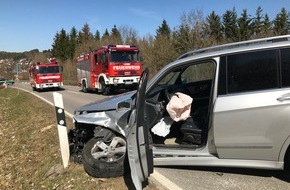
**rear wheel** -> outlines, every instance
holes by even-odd
[[[105,141],[103,138],[93,138],[88,141],[85,145],[83,151],[83,163],[85,171],[91,176],[101,178],[116,177],[120,176],[124,174],[124,162],[126,155],[126,141],[121,137],[115,136],[117,135],[112,135],[111,138]]]

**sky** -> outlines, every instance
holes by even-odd
[[[176,28],[181,24],[181,18],[182,14],[187,14],[191,11],[202,11],[205,17],[214,11],[221,16],[228,10],[236,9],[239,17],[243,9],[247,9],[248,14],[254,16],[258,7],[261,6],[263,10],[263,14],[268,14],[272,21],[283,7],[290,12],[290,4],[289,0],[104,0],[9,0],[0,0],[0,51],[13,52],[20,52],[29,51],[33,49],[38,49],[41,51],[51,49],[54,37],[63,28],[68,34],[73,26],[80,32],[85,23],[89,24],[90,30],[94,35],[97,29],[103,34],[106,29],[110,32],[114,25],[118,27],[124,26],[135,29],[139,37],[143,37],[149,34],[155,35],[156,31],[164,19],[171,29]]]

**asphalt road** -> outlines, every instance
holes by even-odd
[[[154,169],[153,178],[163,185],[168,189],[176,190],[180,189],[189,190],[290,190],[290,172],[287,173],[283,171],[258,170],[248,169],[226,168],[191,167],[165,168],[155,167]],[[63,90],[57,91],[63,95],[65,110],[72,114],[75,109],[85,104],[105,98],[106,97],[95,93],[85,93],[81,92],[79,87],[69,86],[65,86]],[[35,93],[45,99],[53,103],[53,98],[52,91],[44,91],[42,92],[33,92]],[[20,82],[14,85],[15,86],[32,92],[32,90],[29,84]]]

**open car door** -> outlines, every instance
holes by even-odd
[[[129,121],[129,127],[131,128],[127,138],[127,148],[128,156],[131,172],[131,177],[134,184],[137,190],[142,189],[142,182],[146,181],[151,173],[153,173],[153,155],[152,146],[149,142],[149,130],[144,119],[145,95],[146,88],[147,84],[149,71],[147,67],[143,72],[140,79],[138,89],[136,94],[135,103]]]

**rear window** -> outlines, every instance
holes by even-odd
[[[278,88],[278,50],[269,50],[267,51],[253,52],[234,55],[229,55],[227,58],[227,79],[228,93],[233,93],[251,91],[262,90],[269,89]]]

